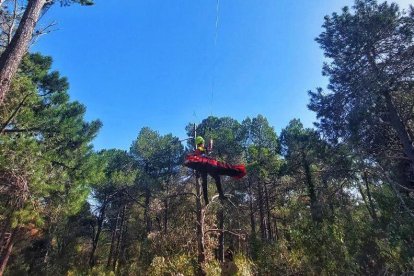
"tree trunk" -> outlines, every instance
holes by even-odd
[[[369,186],[368,180],[368,176],[367,171],[364,171],[364,180],[366,188],[368,199],[369,203],[373,218],[376,221],[378,221],[378,218],[376,213],[374,204],[372,198]]]
[[[123,228],[122,237],[120,245],[120,249],[117,255],[117,265],[115,275],[121,275],[121,267],[123,267],[126,263],[125,252],[127,247],[128,235],[128,222],[130,217],[130,213],[129,212],[125,211],[123,218]],[[127,210],[128,206],[125,206],[126,211]]]
[[[206,254],[205,251],[204,228],[204,217],[205,209],[202,204],[201,200],[202,194],[202,189],[199,177],[196,177],[196,201],[197,225],[196,229],[198,249],[198,274],[199,276],[203,276],[207,275],[205,269]]]
[[[115,245],[116,236],[118,225],[118,224],[120,217],[120,211],[118,211],[114,227],[112,231],[111,239],[111,243],[109,252],[108,257],[106,268],[109,269],[112,261]]]
[[[224,212],[223,208],[220,208],[217,213],[219,225],[218,224],[220,231],[219,239],[218,256],[218,261],[223,262],[224,260]]]
[[[93,240],[92,249],[89,260],[89,263],[90,267],[93,267],[95,263],[94,259],[94,255],[98,244],[99,239],[102,229],[105,213],[107,203],[105,199],[102,205],[98,219],[98,226],[96,234]]]
[[[261,182],[258,179],[258,200],[259,210],[260,224],[260,228],[262,242],[263,240],[264,242],[267,238],[266,221],[265,213],[263,205],[264,205],[263,191]]]
[[[249,200],[250,216],[250,220],[251,232],[252,236],[256,237],[256,229],[255,214],[253,204],[253,194],[251,182],[249,177],[248,179],[248,184]]]
[[[123,238],[123,228],[124,224],[125,216],[126,205],[124,205],[122,210],[122,214],[120,220],[120,225],[117,233],[118,233],[117,237],[118,235],[117,243],[115,248],[115,252],[113,262],[113,271],[115,271],[117,264],[119,256],[120,249],[120,245]]]
[[[403,151],[410,161],[412,170],[414,166],[414,150],[413,141],[410,140],[409,134],[404,124],[401,119],[395,106],[392,100],[390,93],[387,90],[384,95],[389,113],[390,117],[390,122],[392,126],[396,132],[399,139],[403,147]]]
[[[17,229],[15,227],[12,232],[6,244],[4,257],[3,255],[1,258],[0,263],[0,276],[2,276],[4,272],[8,262],[10,256],[14,245],[15,239],[15,237],[17,233]]]
[[[306,155],[302,153],[302,164],[304,169],[305,175],[305,179],[308,189],[308,191],[310,199],[310,204],[312,220],[316,222],[321,222],[322,220],[322,216],[319,204],[318,203],[316,195],[315,188],[312,177],[309,163],[306,159]]]
[[[169,213],[168,215],[169,202],[169,198],[167,197],[164,202],[164,209],[165,207],[164,214],[164,234],[167,234],[168,232],[168,220],[169,216],[168,218]]]
[[[24,55],[28,49],[30,41],[32,38],[33,32],[42,10],[46,3],[46,0],[29,0],[25,11],[14,36],[10,43],[0,57],[0,105],[2,105],[10,87],[11,81],[17,71],[19,65]]]
[[[273,240],[273,233],[271,225],[271,216],[269,199],[269,195],[266,183],[264,185],[265,199],[266,199],[265,203],[267,218],[267,236],[269,240]]]
[[[9,239],[10,238],[5,236],[10,235],[10,232],[7,231],[9,231],[11,227],[11,222],[10,224],[11,219],[11,215],[9,214],[5,220],[5,221],[3,224],[3,226],[0,233],[0,257],[7,246],[7,243]]]
[[[280,238],[279,229],[277,219],[276,217],[273,217],[273,223],[275,231],[275,233],[274,237],[277,242]]]
[[[145,193],[145,203],[144,218],[146,226],[146,231],[145,235],[146,235],[150,232],[152,227],[151,226],[151,219],[149,214],[150,204],[150,200],[151,194],[149,190],[147,188],[147,190]]]

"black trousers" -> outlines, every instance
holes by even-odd
[[[201,177],[202,181],[203,194],[205,203],[206,205],[209,203],[208,194],[208,188],[207,181],[208,173],[215,181],[220,200],[225,198],[222,188],[221,184],[221,180],[220,175],[213,173],[209,173],[202,171],[198,171],[197,173],[197,177]]]

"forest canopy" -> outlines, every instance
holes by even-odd
[[[184,128],[189,139],[182,140],[173,134],[162,134],[149,126],[139,129],[128,150],[112,149],[94,150],[93,142],[102,126],[101,120],[85,120],[86,107],[69,97],[69,80],[53,69],[52,57],[26,51],[29,43],[33,38],[35,25],[26,24],[27,13],[39,0],[29,0],[21,16],[13,10],[13,1],[0,1],[1,40],[0,73],[0,95],[0,275],[356,275],[389,275],[414,273],[414,10],[401,11],[397,4],[372,0],[356,0],[354,5],[324,17],[323,30],[316,39],[326,58],[321,71],[330,81],[326,88],[310,88],[308,108],[316,113],[317,119],[313,128],[305,127],[299,118],[293,118],[278,134],[264,114],[238,120],[231,117],[210,116],[195,124],[189,121]],[[247,166],[247,175],[240,179],[222,176],[221,181],[226,200],[219,200],[213,179],[209,177],[208,194],[211,202],[205,205],[198,173],[184,166],[185,156],[194,151],[194,133],[213,143],[210,154],[215,160]],[[91,5],[92,1],[64,1],[63,4]],[[21,55],[15,71],[6,60],[17,60],[15,55]],[[19,45],[19,35],[28,41]],[[55,2],[39,1],[41,5],[50,5]],[[40,6],[37,14],[46,11]]]

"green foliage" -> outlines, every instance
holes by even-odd
[[[406,273],[414,270],[414,222],[413,169],[409,149],[412,140],[414,128],[412,83],[414,22],[414,12],[401,13],[396,5],[369,0],[357,0],[352,9],[346,8],[325,18],[324,31],[317,39],[329,60],[322,70],[330,79],[327,93],[320,88],[311,94],[310,108],[317,112],[319,129],[305,128],[299,119],[292,119],[279,136],[263,115],[239,121],[229,117],[208,117],[197,126],[197,134],[214,141],[212,156],[230,163],[243,163],[247,165],[248,175],[240,180],[223,177],[223,186],[231,201],[219,203],[215,201],[204,209],[204,240],[206,262],[202,265],[208,275],[221,275],[219,233],[223,226],[224,246],[234,252],[239,275],[381,275]],[[184,149],[179,139],[171,134],[162,135],[148,127],[141,128],[129,151],[113,149],[94,152],[91,143],[102,124],[98,121],[88,122],[84,120],[85,106],[69,99],[67,79],[51,71],[52,59],[38,54],[30,54],[24,58],[4,105],[0,106],[0,247],[4,249],[11,234],[16,239],[5,275],[195,275],[199,267],[195,211],[194,179],[190,170],[182,167]],[[62,1],[63,4],[77,3],[87,5],[91,1]],[[193,136],[193,125],[187,125],[188,136]],[[189,140],[188,150],[192,150],[194,141]],[[395,123],[395,117],[402,123],[403,127]]]
[[[176,256],[171,256],[167,258],[157,256],[153,259],[151,264],[147,273],[152,276],[175,275],[179,275],[179,273],[186,275],[194,275],[195,267],[196,267],[194,258],[186,255],[174,255]]]
[[[256,275],[256,265],[247,257],[241,254],[237,254],[234,261],[238,269],[238,271],[237,275],[242,276],[251,276]]]

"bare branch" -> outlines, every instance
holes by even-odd
[[[9,124],[17,114],[18,112],[21,108],[26,100],[31,94],[32,93],[28,93],[22,100],[14,111],[11,115],[2,126],[0,130],[0,134],[2,134],[6,131],[5,130]]]
[[[8,45],[10,44],[12,39],[15,26],[15,22],[17,18],[18,14],[17,12],[18,8],[18,5],[17,0],[14,0],[14,3],[13,14],[10,21],[9,30],[7,34],[8,39],[7,40]]]
[[[209,229],[205,231],[204,234],[205,235],[209,232],[219,232],[228,233],[235,236],[239,237],[243,240],[245,240],[246,236],[246,234],[244,233],[236,233],[236,232],[224,229]],[[239,230],[240,232],[240,229],[236,229]]]
[[[51,28],[57,25],[57,22],[55,21],[53,21],[46,26],[40,29],[35,31],[32,38],[31,45],[32,45],[37,42],[40,37],[42,36],[58,30],[59,29],[53,29]]]

